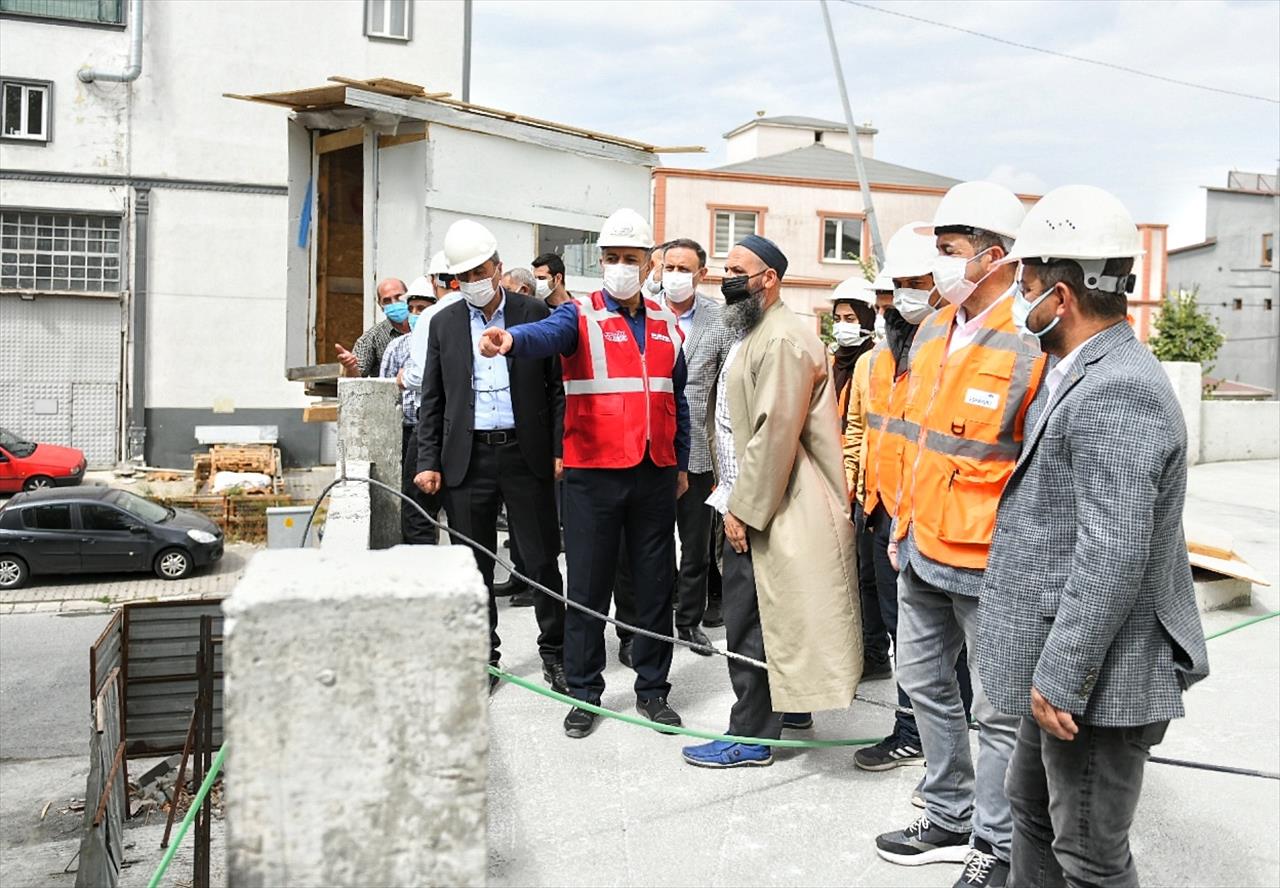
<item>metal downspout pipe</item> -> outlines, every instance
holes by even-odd
[[[123,82],[132,82],[140,76],[142,68],[143,28],[143,0],[131,0],[128,27],[130,31],[130,45],[129,66],[122,71],[106,71],[90,68],[82,68],[77,74],[79,81],[86,83],[98,81]]]

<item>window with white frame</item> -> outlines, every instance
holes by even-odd
[[[43,19],[115,25],[123,24],[123,16],[125,3],[121,0],[0,0],[0,14],[9,14]]]
[[[823,219],[823,261],[856,263],[861,257],[862,220],[858,218],[839,218],[829,217]]]
[[[50,83],[0,79],[0,134],[6,139],[45,143],[50,140],[50,104],[51,88]]]
[[[537,228],[537,243],[536,254],[552,253],[561,257],[564,262],[567,276],[600,277],[599,260],[598,233],[594,231],[572,229],[540,224]]]
[[[757,233],[758,213],[749,211],[716,210],[714,216],[714,238],[712,255],[716,257],[726,257],[733,245],[746,236]]]
[[[2,208],[0,212],[0,288],[23,290],[119,293],[122,289],[122,219],[118,216],[25,210]]]
[[[411,20],[412,6],[409,0],[365,0],[365,36],[406,41],[411,39],[412,24]]]

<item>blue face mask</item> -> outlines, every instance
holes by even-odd
[[[384,316],[394,324],[403,324],[409,316],[408,304],[400,300],[389,304],[383,307]]]
[[[1033,302],[1028,301],[1025,295],[1024,284],[1020,278],[1015,284],[1011,314],[1016,329],[1039,339],[1057,326],[1062,317],[1057,316],[1042,330],[1034,331],[1027,327],[1030,315],[1042,302],[1052,294],[1056,288],[1050,288],[1045,291]]]
[[[416,314],[409,314],[407,319],[411,331],[415,328],[418,321],[420,315]]]

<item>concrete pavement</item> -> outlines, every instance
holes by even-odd
[[[922,769],[915,766],[872,775],[854,768],[851,750],[780,751],[772,767],[731,771],[700,770],[682,764],[678,750],[691,741],[608,720],[585,740],[569,740],[560,729],[566,707],[514,686],[502,686],[490,702],[489,877],[490,885],[851,885],[950,886],[960,874],[957,864],[904,868],[885,863],[874,854],[875,834],[904,826],[920,813],[908,800]],[[1142,878],[1149,885],[1280,885],[1280,782],[1151,764],[1131,840]],[[1213,675],[1186,695],[1188,717],[1173,724],[1157,755],[1280,772],[1280,619],[1209,642]],[[1280,462],[1211,464],[1191,470],[1188,505],[1200,518],[1211,517],[1234,535],[1239,553],[1280,583]],[[724,661],[676,649],[671,700],[689,727],[723,731],[732,699]],[[540,682],[532,612],[499,605],[505,667]],[[830,738],[881,736],[891,727],[891,712],[857,702],[848,711],[817,713],[815,731],[788,735]],[[633,712],[632,672],[617,664],[615,635],[609,629],[606,707]],[[1207,614],[1203,624],[1210,633],[1280,606],[1277,587],[1255,587],[1252,607]],[[861,694],[888,702],[893,685],[886,681],[863,684]],[[723,629],[708,632],[722,646]]]

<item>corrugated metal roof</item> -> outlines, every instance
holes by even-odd
[[[847,127],[846,123],[805,116],[785,115],[784,116],[758,117],[736,127],[724,135],[726,138],[757,124],[840,131],[846,133]],[[876,128],[859,124],[856,128],[860,134],[873,135],[879,132]]]
[[[794,178],[828,179],[853,182],[857,181],[852,155],[817,144],[798,149],[715,168],[719,172],[749,173]],[[863,158],[870,183],[941,188],[950,188],[960,180],[871,158]]]

